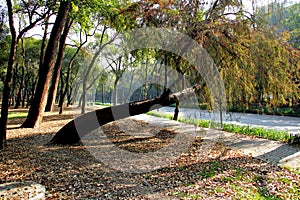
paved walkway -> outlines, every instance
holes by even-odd
[[[300,117],[279,116],[273,115],[262,115],[246,113],[233,113],[224,113],[223,117],[224,123],[248,126],[255,127],[262,127],[268,129],[274,129],[280,131],[286,131],[292,134],[300,134]],[[180,108],[179,116],[186,118],[192,118],[210,120],[212,114],[207,111],[203,110],[195,109],[184,108]],[[174,107],[163,107],[158,110],[162,113],[174,114]],[[215,117],[217,121],[219,117],[219,112],[215,112],[214,118]]]
[[[202,138],[213,142],[221,142],[235,150],[239,150],[246,154],[251,155],[256,158],[282,166],[296,169],[300,169],[300,147],[297,147],[271,140],[258,138],[253,138],[245,136],[238,134],[230,133],[222,131],[196,127],[191,125],[178,122],[162,118],[160,118],[143,114],[143,115],[134,116],[133,118],[137,120],[142,120],[147,122],[151,125],[158,126],[164,128],[171,129],[175,130],[179,132],[184,131],[186,134],[186,131],[190,131],[201,135]]]

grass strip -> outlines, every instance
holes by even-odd
[[[27,112],[8,112],[8,119],[15,119],[22,118],[26,118],[28,114]],[[0,116],[1,118],[1,114]]]
[[[280,131],[258,127],[242,126],[233,124],[229,124],[225,123],[224,122],[222,130],[228,132],[242,134],[252,136],[279,141],[286,143],[295,144],[300,144],[300,137],[297,135],[293,135],[289,133],[284,131]],[[200,127],[209,128],[211,124],[209,120],[197,119],[190,119],[179,117],[178,121],[183,123],[192,124]],[[173,115],[169,114],[164,114],[152,111],[147,113],[149,115],[170,119],[172,120],[173,119]]]

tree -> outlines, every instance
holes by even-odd
[[[6,18],[7,12],[3,6],[1,4],[0,7],[0,41],[4,40],[6,38],[7,34],[9,31],[6,25]]]
[[[81,112],[82,114],[85,113],[86,100],[87,84],[89,76],[89,75],[97,60],[99,56],[104,48],[112,43],[115,39],[117,35],[118,34],[114,34],[109,38],[106,32],[110,29],[106,26],[103,26],[102,29],[101,33],[97,35],[97,41],[94,47],[95,48],[94,51],[95,51],[92,57],[92,58],[84,72],[84,75],[82,85],[83,86],[82,91],[82,107]]]
[[[289,41],[295,48],[300,49],[300,18],[299,14],[300,10],[300,3],[299,3],[291,6],[286,9],[286,16],[283,23],[284,28],[289,31],[291,35]]]
[[[32,105],[29,110],[28,115],[21,127],[26,128],[33,128],[37,126],[41,123],[42,119],[42,114],[45,108],[47,98],[47,94],[51,79],[53,67],[54,67],[55,59],[60,38],[64,27],[67,21],[67,17],[69,12],[71,8],[71,2],[67,1],[61,1],[60,4],[56,19],[51,32],[47,47],[45,54],[45,58],[43,64],[39,70],[39,78],[34,98],[32,102]]]
[[[110,54],[109,59],[106,55],[107,62],[108,61],[111,72],[115,75],[114,86],[113,91],[114,89],[113,96],[113,105],[117,105],[118,101],[118,83],[120,79],[123,75],[124,71],[125,73],[126,68],[122,62],[122,57],[116,58],[118,59],[113,58],[112,59]]]
[[[68,61],[66,73],[66,78],[64,79],[63,75],[63,71],[61,71],[61,77],[60,75],[61,85],[61,91],[59,101],[59,105],[58,105],[60,109],[58,114],[62,114],[63,110],[63,106],[65,98],[65,97],[69,91],[70,91],[73,86],[71,83],[72,74],[71,73],[72,71],[76,73],[75,78],[78,73],[79,69],[79,67],[81,66],[74,67],[75,60],[77,65],[77,63],[81,63],[78,65],[82,65],[84,63],[77,61],[76,62],[76,58],[83,59],[85,59],[83,51],[81,51],[82,48],[87,41],[87,39],[88,35],[86,33],[86,37],[84,41],[82,41],[82,36],[80,31],[80,44],[76,49],[72,49],[67,53],[73,53]],[[74,53],[72,52],[75,51]],[[80,54],[81,52],[81,56]]]
[[[48,96],[46,105],[45,110],[47,112],[51,112],[53,108],[54,100],[55,96],[56,96],[59,80],[59,76],[62,66],[62,62],[65,50],[65,45],[68,34],[73,23],[69,18],[65,24],[65,26],[62,35],[60,39],[59,46],[58,55],[56,59],[55,65],[52,77],[51,86],[50,85]]]
[[[162,106],[167,106],[176,103],[177,99],[183,96],[188,97],[189,95],[193,95],[194,91],[196,87],[190,88],[185,90],[185,91],[174,94],[170,94],[170,90],[167,90],[159,97],[147,100],[140,102],[136,102],[125,104],[120,105],[112,107],[108,107],[103,109],[99,109],[92,112],[87,113],[76,118],[76,122],[73,120],[71,121],[58,131],[54,137],[50,140],[49,144],[75,144],[79,142],[81,137],[98,128],[98,125],[103,125],[112,121],[148,112],[148,111],[156,109]],[[76,123],[85,124],[85,128],[78,134],[76,127]],[[94,123],[94,116],[96,116],[99,123]],[[112,115],[114,110],[119,114],[116,116]],[[123,111],[128,109],[129,113],[123,112],[119,112],[118,111],[122,110]]]
[[[26,59],[26,53],[24,45],[24,40],[22,37],[21,41],[22,51],[21,55],[23,59],[23,61],[21,65],[21,74],[20,79],[22,80],[19,80],[19,88],[17,94],[16,102],[14,107],[15,109],[19,108],[20,104],[21,106],[22,92],[24,84],[25,71]]]
[[[6,142],[7,116],[8,117],[9,100],[10,88],[12,79],[12,75],[17,48],[19,41],[25,33],[37,25],[41,21],[42,21],[50,10],[46,10],[46,12],[41,14],[36,12],[36,10],[39,6],[39,3],[33,2],[28,3],[24,2],[24,13],[28,18],[29,24],[22,29],[21,27],[18,34],[15,25],[15,16],[14,6],[11,0],[6,0],[8,13],[10,31],[11,35],[11,39],[10,52],[7,69],[6,75],[6,79],[4,83],[2,102],[1,114],[0,125],[0,149],[3,149],[3,146]]]

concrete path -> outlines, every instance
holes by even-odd
[[[201,136],[204,140],[208,140],[212,142],[221,142],[235,150],[239,150],[246,154],[251,155],[256,158],[282,166],[296,169],[300,169],[300,147],[293,146],[275,141],[264,139],[258,138],[254,138],[238,134],[230,133],[222,131],[196,127],[191,125],[178,122],[162,118],[160,118],[143,114],[144,115],[133,116],[134,119],[148,122],[151,125],[158,126],[163,128],[175,130],[179,132],[185,131],[191,131],[192,134],[195,133]]]

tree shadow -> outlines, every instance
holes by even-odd
[[[280,146],[274,149],[259,156],[257,156],[257,158],[272,162],[283,166],[288,163],[294,166],[294,168],[300,168],[300,147],[295,146],[293,145],[285,144],[281,144]]]
[[[226,140],[226,138],[224,139],[224,143],[231,146],[232,148],[236,148],[242,151],[247,152],[251,154],[257,158],[270,162],[278,164],[282,164],[290,162],[293,162],[295,166],[300,167],[300,147],[296,145],[287,144],[265,139],[259,139],[253,140],[246,138],[240,137],[239,139],[238,137],[234,140],[230,138]]]
[[[48,192],[48,198],[60,199],[81,198],[85,199],[89,198],[110,199],[132,199],[136,198],[151,199],[172,199],[193,198],[188,195],[200,193],[205,197],[217,199],[230,198],[231,196],[221,198],[215,190],[222,187],[233,186],[239,184],[236,180],[242,174],[254,176],[251,185],[263,196],[270,196],[270,188],[268,188],[266,175],[270,170],[277,171],[282,170],[278,167],[274,166],[265,166],[262,161],[247,156],[235,155],[225,157],[231,149],[225,148],[216,153],[213,146],[211,153],[206,152],[205,156],[198,156],[194,154],[198,146],[203,142],[200,138],[194,142],[189,151],[169,165],[159,169],[143,173],[128,173],[110,168],[102,161],[95,158],[87,149],[84,145],[68,145],[44,146],[53,136],[55,132],[48,133],[36,133],[26,137],[20,137],[8,140],[9,146],[6,152],[0,152],[1,162],[1,168],[4,173],[0,174],[1,183],[8,182],[30,180],[45,185]],[[152,148],[147,148],[146,144],[155,147],[154,150],[168,143],[176,134],[166,131],[162,131],[153,136],[135,138],[131,135],[122,133],[114,124],[109,124],[110,128],[106,129],[106,133],[113,144],[127,150],[124,146],[135,147],[134,152],[151,152]],[[136,133],[143,129],[147,132],[149,130],[141,122],[139,128],[131,130]],[[155,142],[156,138],[160,140],[160,143]],[[62,196],[54,196],[57,192]],[[274,157],[276,154],[276,150],[273,151]]]
[[[75,115],[71,114],[62,114],[61,116],[59,115],[53,115],[45,116],[44,115],[43,120],[42,122],[56,121],[67,120],[74,119]]]
[[[12,126],[21,125],[25,120],[25,118],[16,118],[14,119],[9,119],[7,123],[8,129],[10,129],[9,125],[10,126]]]
[[[207,188],[216,189],[211,187],[210,182],[221,185],[232,184],[236,184],[234,179],[230,180],[222,179],[230,171],[239,169],[244,173],[256,172],[257,180],[253,185],[263,195],[268,195],[268,186],[261,183],[265,183],[266,169],[260,166],[261,161],[247,157],[230,157],[221,159],[221,155],[225,154],[230,150],[226,149],[219,156],[210,158],[201,158],[194,160],[192,156],[187,158],[180,158],[170,166],[167,166],[153,171],[142,173],[127,173],[122,171],[114,170],[92,156],[83,145],[71,145],[43,146],[44,142],[49,140],[54,133],[34,136],[19,138],[9,140],[11,144],[7,151],[13,151],[9,155],[4,152],[0,152],[2,160],[2,170],[9,170],[9,176],[1,175],[1,183],[8,182],[30,180],[45,185],[49,196],[58,193],[63,196],[58,198],[89,198],[112,199],[131,199],[143,197],[145,199],[180,199],[180,196],[174,196],[168,197],[167,193],[175,191],[179,188],[192,188],[197,185],[197,189],[190,191],[196,193],[198,192],[218,198],[217,194],[211,194]],[[134,145],[136,140],[129,140],[125,143]],[[180,194],[188,197],[189,193],[184,193]],[[248,163],[253,163],[258,164],[252,166]],[[234,178],[239,175],[230,175]],[[16,171],[9,169],[16,168]]]

